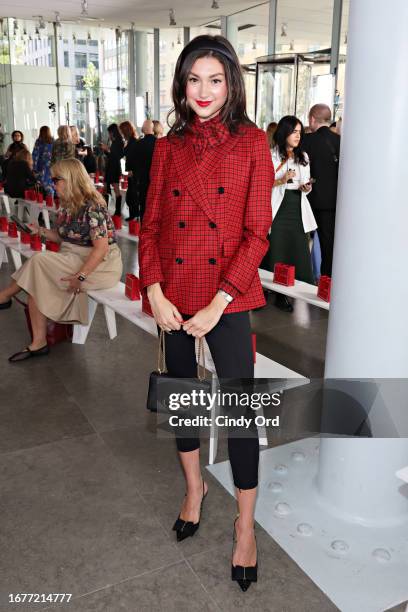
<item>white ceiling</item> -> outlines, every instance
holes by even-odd
[[[203,25],[217,19],[222,15],[229,15],[253,7],[250,11],[242,13],[234,18],[239,24],[252,23],[267,28],[268,7],[253,0],[219,0],[220,10],[211,9],[211,0],[191,0],[187,3],[181,0],[103,0],[88,0],[88,11],[90,16],[103,18],[99,25],[128,25],[133,21],[136,27],[169,27],[169,9],[174,8],[178,27]],[[312,36],[331,29],[333,0],[279,0],[277,13],[278,31],[282,22],[288,23],[288,38],[298,38],[307,33]],[[36,0],[35,4],[32,0],[1,0],[0,16],[31,20],[34,15],[41,15],[48,21],[55,20],[55,11],[59,11],[62,19],[74,20],[79,18],[81,11],[81,0]],[[98,26],[98,22],[86,22],[82,24]],[[344,0],[346,14],[348,11],[348,0]]]
[[[127,25],[134,21],[136,27],[169,27],[169,9],[174,7],[177,26],[199,26],[214,20],[223,15],[227,15],[247,8],[255,4],[249,0],[219,0],[220,10],[211,9],[211,0],[191,0],[187,3],[182,0],[132,0],[89,0],[88,5],[88,12],[90,16],[103,18],[101,24],[112,25]],[[55,17],[55,11],[59,11],[62,20],[67,19],[78,19],[81,12],[81,0],[38,0],[34,3],[30,0],[1,0],[0,7],[0,15],[25,19],[30,19],[35,15],[41,15],[47,20],[53,21]]]

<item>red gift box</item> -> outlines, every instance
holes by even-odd
[[[35,251],[40,251],[42,250],[42,246],[41,239],[39,235],[35,234],[30,236],[30,241],[31,249]]]
[[[132,274],[126,274],[125,283],[125,294],[127,298],[133,301],[140,300],[139,278]]]
[[[319,280],[318,287],[318,291],[317,293],[318,297],[327,302],[330,302],[331,284],[331,278],[328,276],[323,275],[322,277],[321,275]]]
[[[39,203],[43,203],[44,201],[44,197],[42,193],[39,192],[36,194],[37,198],[37,202]]]
[[[148,296],[142,295],[142,312],[152,317],[153,317],[153,314],[151,308],[150,303],[147,297]]]
[[[251,334],[252,340],[253,358],[254,363],[256,363],[256,334],[254,333]]]
[[[8,232],[8,218],[4,216],[1,216],[0,219],[0,231],[3,232]]]
[[[31,190],[25,190],[24,193],[24,199],[26,200],[30,200],[31,194]]]
[[[295,266],[282,263],[275,263],[274,268],[274,281],[275,283],[287,286],[293,286],[295,281]]]
[[[29,199],[32,201],[37,201],[37,192],[33,189],[34,190],[30,190],[30,195]]]
[[[8,229],[8,236],[12,238],[18,238],[17,225],[13,222],[9,222]]]
[[[60,206],[60,201],[58,196],[55,196],[54,198],[54,202],[56,210],[58,210]]]
[[[139,236],[140,230],[140,222],[136,220],[131,220],[128,222],[128,226],[129,234],[132,235]]]
[[[104,186],[99,186],[98,185],[97,190],[100,194],[104,194]]]
[[[94,179],[95,184],[96,183],[98,183],[100,179],[100,172],[98,171],[96,171]]]
[[[118,215],[113,215],[112,218],[113,223],[116,230],[118,230],[122,229],[122,217]]]
[[[53,206],[53,198],[51,194],[47,194],[46,197],[46,206],[51,207]]]
[[[22,244],[26,244],[30,245],[31,241],[31,234],[27,232],[21,231],[20,235],[20,239]]]
[[[59,252],[60,248],[60,244],[52,241],[50,240],[46,240],[46,249],[53,252]]]

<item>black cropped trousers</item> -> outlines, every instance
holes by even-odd
[[[254,379],[254,366],[249,312],[240,312],[223,315],[217,325],[205,336],[213,359],[219,380],[226,379]],[[252,489],[258,485],[259,445],[257,428],[254,422],[254,412],[250,409],[245,409],[243,413],[246,417],[251,419],[251,427],[240,436],[234,427],[228,430],[228,451],[235,486],[240,489]],[[182,378],[195,378],[197,374],[197,364],[195,350],[195,338],[181,329],[165,335],[167,372],[172,376]],[[199,437],[176,437],[177,448],[181,452],[189,452],[197,449],[201,446]],[[184,320],[188,319],[191,315],[182,315]]]

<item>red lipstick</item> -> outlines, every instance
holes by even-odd
[[[211,101],[204,101],[196,100],[196,103],[201,107],[206,107],[210,105],[211,103]]]

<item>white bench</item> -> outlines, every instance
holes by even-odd
[[[297,299],[300,299],[312,305],[316,306],[329,311],[329,304],[317,296],[317,286],[312,285],[304,282],[295,280],[295,284],[292,286],[286,286],[279,284],[273,282],[274,274],[270,272],[262,269],[258,269],[262,286],[266,289]]]

